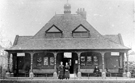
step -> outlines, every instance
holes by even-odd
[[[70,74],[70,78],[74,78],[77,77],[75,74]]]

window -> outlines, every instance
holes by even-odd
[[[81,65],[85,66],[85,56],[81,56],[80,59],[81,57]]]
[[[45,33],[46,38],[61,38],[62,36],[62,32],[59,28],[54,25],[53,25],[47,30],[46,31],[46,35]]]
[[[48,65],[48,57],[44,57],[44,65]]]
[[[93,59],[94,65],[98,65],[98,60],[97,56],[93,56]]]
[[[42,57],[38,57],[37,60],[37,66],[41,66],[42,64]]]
[[[81,67],[82,66],[87,66],[98,65],[99,61],[98,56],[97,55],[93,55],[93,53],[87,52],[83,53],[81,53],[80,60]]]
[[[92,56],[87,56],[87,65],[92,65]]]
[[[54,57],[50,57],[50,65],[54,65],[54,61],[55,63]]]
[[[90,33],[89,35],[89,30],[84,27],[83,25],[80,25],[72,31],[72,33],[73,37],[77,38],[81,38],[79,37],[84,38],[85,38],[89,37]]]

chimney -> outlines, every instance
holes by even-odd
[[[79,9],[75,12],[80,15],[85,19],[86,19],[86,12],[84,8],[77,8]]]

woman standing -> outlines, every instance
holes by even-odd
[[[65,70],[65,79],[69,79],[69,71],[70,67],[66,61]]]
[[[64,67],[63,62],[60,62],[60,64],[58,68],[58,77],[59,79],[63,79],[64,77]]]
[[[94,70],[93,74],[94,73],[96,77],[100,76],[100,70],[98,66],[95,66]]]

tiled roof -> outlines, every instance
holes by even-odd
[[[104,35],[104,37],[109,39],[119,44],[124,45],[121,34],[117,34],[119,35]]]
[[[34,36],[21,36],[17,35],[16,37],[13,45],[17,45],[21,44],[25,42]]]
[[[93,38],[101,37],[101,35],[98,31],[94,29],[92,25],[91,25],[83,18],[81,18],[83,17],[77,14],[58,14],[54,16],[53,17],[48,23],[47,22],[45,26],[43,26],[43,28],[38,32],[37,33],[33,38],[39,38],[37,39],[41,38],[45,38],[45,31],[53,25],[57,26],[62,32],[63,30],[63,37],[66,38],[72,38],[72,34],[71,36],[73,30],[79,26],[81,24],[90,31],[90,37]]]
[[[73,38],[75,39],[71,38],[58,38],[54,39],[31,39],[24,43],[19,45],[17,45],[11,48],[13,50],[43,50],[56,49],[54,50],[59,49],[127,49],[127,47],[121,45],[113,42],[106,38],[99,38],[101,39],[93,38]]]
[[[126,47],[125,47],[120,36],[120,35],[115,36],[113,35],[107,35],[103,36],[96,30],[84,19],[79,15],[75,14],[60,14],[56,15],[39,31],[33,37],[31,36],[16,36],[15,42],[13,47],[7,50],[49,50],[70,49],[130,49]],[[81,24],[90,31],[90,37],[88,38],[73,38],[71,34],[72,34],[72,32],[76,27],[80,25]],[[54,25],[58,27],[62,32],[63,30],[63,38],[45,38],[45,31],[49,29],[52,25]]]

